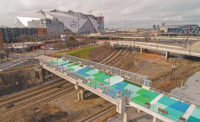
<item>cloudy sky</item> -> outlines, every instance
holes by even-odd
[[[105,17],[105,23],[107,27],[117,27],[121,28],[134,27],[152,27],[153,24],[160,24],[161,22],[165,22],[168,24],[199,24],[200,20],[200,0],[0,0],[0,24],[2,25],[13,26],[14,24],[15,18],[18,14],[23,13],[29,13],[38,11],[42,9],[47,11],[49,10],[56,9],[68,11],[69,10],[78,11],[89,14],[88,13],[91,9],[95,15],[99,15],[102,13]]]

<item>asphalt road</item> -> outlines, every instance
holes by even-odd
[[[29,59],[31,59],[37,57],[41,55],[48,54],[56,52],[56,50],[45,50],[45,54],[43,50],[37,50],[37,51],[25,53],[12,53],[8,56],[11,57],[14,59],[14,60],[2,63],[0,63],[0,71],[2,71],[9,68],[16,66],[28,60]]]

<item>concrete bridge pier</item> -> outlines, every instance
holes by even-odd
[[[143,52],[143,48],[140,48],[140,54],[144,53]]]
[[[44,81],[45,77],[45,73],[43,72],[45,72],[43,68],[41,68],[41,70],[39,72],[39,77],[42,82]]]
[[[137,109],[137,113],[140,114],[141,112],[141,110],[139,109]]]
[[[155,117],[153,117],[153,122],[157,122],[159,120]]]
[[[127,111],[123,112],[123,122],[128,122],[127,116],[127,112],[125,112]]]
[[[39,66],[35,66],[37,67],[34,67],[36,77],[37,77],[42,81],[40,82],[44,82],[45,78],[45,70],[41,67]]]
[[[83,90],[79,90],[78,93],[78,101],[83,101],[84,99],[84,90],[82,89]]]
[[[169,52],[166,52],[165,57],[165,59],[168,59],[169,57]]]
[[[123,122],[128,122],[127,117],[127,108],[126,107],[127,103],[127,99],[125,96],[124,98],[118,99],[117,110],[116,110],[118,113],[123,115]]]
[[[78,95],[78,101],[80,101],[84,100],[84,92],[85,90],[76,84],[75,87],[76,90],[78,90],[77,97]]]

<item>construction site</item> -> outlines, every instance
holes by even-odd
[[[200,79],[199,75],[200,69],[200,44],[197,37],[193,43],[189,43],[191,38],[185,37],[180,38],[185,40],[185,45],[175,42],[171,39],[163,43],[162,38],[157,42],[149,40],[135,39],[117,39],[114,34],[112,39],[102,39],[102,36],[92,37],[87,37],[87,39],[92,38],[92,42],[77,45],[76,47],[59,50],[52,50],[47,48],[43,48],[29,52],[18,53],[14,52],[9,52],[9,56],[6,56],[6,48],[1,44],[3,50],[1,51],[0,92],[0,122],[47,122],[51,121],[60,122],[121,122],[151,122],[162,121],[171,122],[175,121],[180,122],[200,122],[200,110],[199,83]],[[55,41],[44,46],[51,46],[59,43]]]

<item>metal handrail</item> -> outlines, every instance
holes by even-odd
[[[113,74],[121,76],[127,80],[137,84],[144,85],[150,87],[150,86],[152,82],[151,80],[148,80],[147,76],[144,76],[131,72],[121,69],[115,67],[109,66],[102,64],[92,61],[91,61],[68,55],[64,54],[66,55],[62,55],[63,58],[73,62],[77,62],[75,63],[80,64],[88,66],[90,68],[96,68],[102,70],[106,72],[107,71]]]

